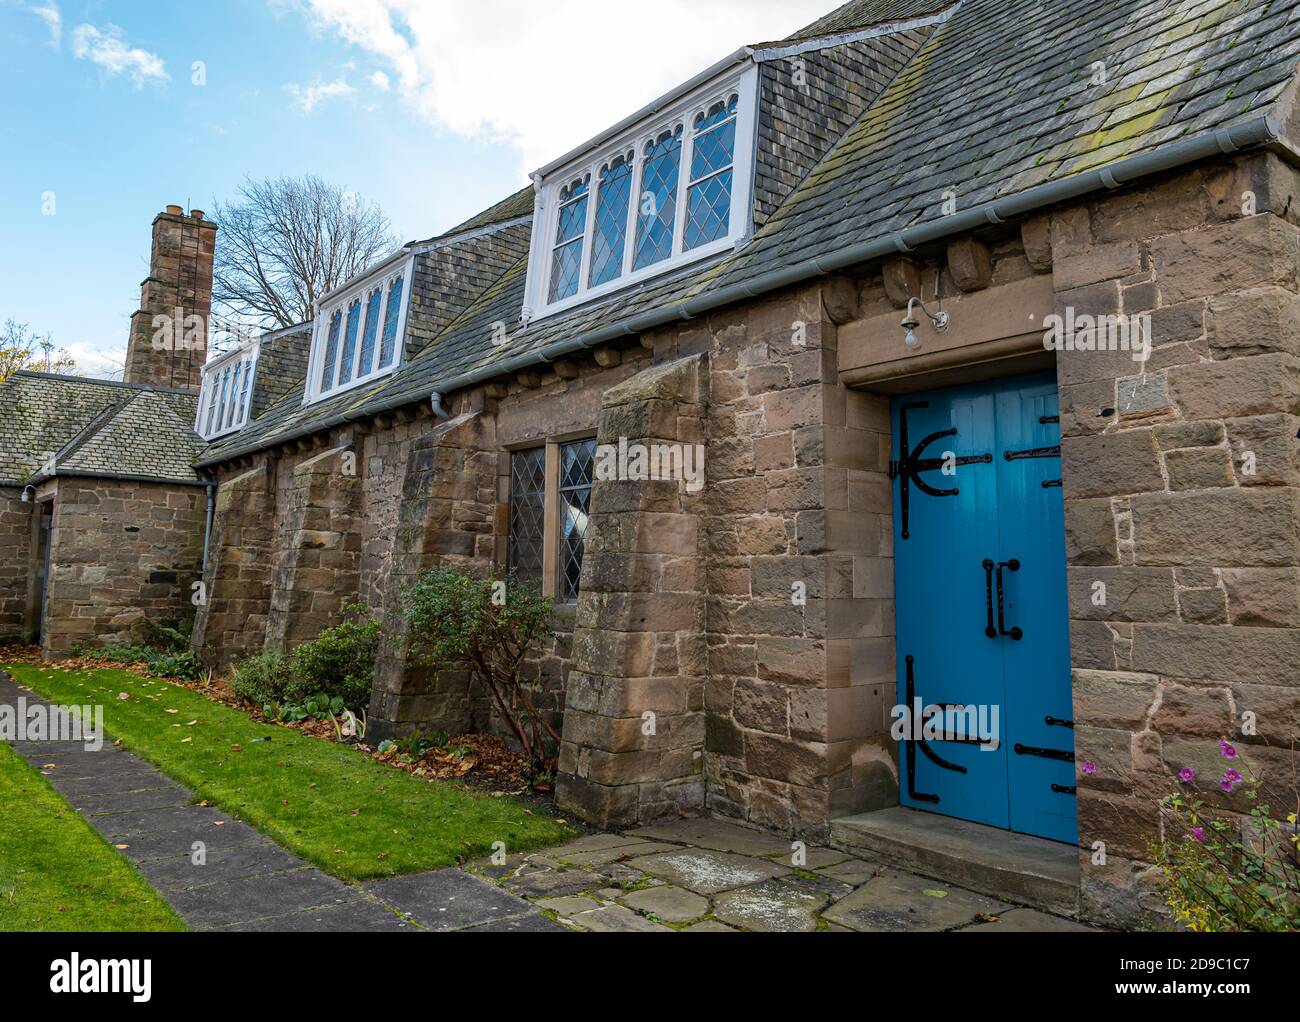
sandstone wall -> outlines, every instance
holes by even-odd
[[[139,623],[144,619],[175,623],[194,615],[191,585],[200,577],[206,498],[203,487],[93,479],[59,478],[51,531],[50,571],[47,593],[47,626],[43,644],[46,656],[68,655],[74,645],[91,646],[129,643],[140,640]]]
[[[28,607],[32,577],[33,513],[36,504],[22,501],[20,488],[0,488],[0,643],[31,641],[33,622],[29,620]]]

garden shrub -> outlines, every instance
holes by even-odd
[[[338,698],[347,709],[364,709],[369,702],[380,635],[380,624],[369,617],[368,608],[359,603],[346,607],[347,618],[338,625],[322,630],[316,638],[300,645],[289,655],[267,652],[245,660],[236,667],[231,685],[237,695],[260,706],[275,704],[283,707],[289,716],[312,700],[322,698],[326,706]]]
[[[290,681],[290,666],[288,657],[276,652],[266,652],[244,660],[236,666],[231,682],[232,688],[237,695],[260,706],[284,701],[286,691]]]
[[[369,616],[368,608],[362,604],[351,604],[345,608],[346,619],[338,625],[322,630],[316,638],[297,647],[290,656],[290,680],[284,694],[291,703],[303,703],[309,698],[322,695],[342,698],[347,708],[361,708],[368,704],[374,676],[374,668],[380,640],[380,625]]]
[[[413,662],[437,669],[462,669],[485,688],[495,709],[517,739],[535,769],[549,768],[561,739],[537,708],[521,678],[522,665],[552,633],[553,601],[541,595],[535,584],[518,582],[513,573],[505,580],[475,578],[453,569],[438,569],[424,572],[404,594],[404,613],[410,623],[409,648]]]

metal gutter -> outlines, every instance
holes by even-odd
[[[1266,147],[1300,167],[1300,152],[1282,137],[1279,125],[1271,116],[1263,115],[1231,128],[1215,129],[1106,166],[1040,185],[1010,196],[985,202],[968,210],[870,241],[851,245],[623,321],[550,344],[545,347],[437,381],[432,390],[444,395],[524,370],[582,350],[632,336],[676,322],[690,320],[736,302],[750,299],[859,264],[904,253],[966,232],[997,224],[1096,192],[1121,188],[1141,179],[1216,156],[1230,154],[1252,147]],[[280,437],[268,438],[265,445],[231,455],[199,461],[196,467],[205,467],[347,423],[361,420],[427,399],[406,394],[332,417]]]

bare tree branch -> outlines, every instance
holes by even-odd
[[[213,282],[213,304],[221,315],[237,319],[253,319],[266,328],[286,327],[311,319],[317,299],[362,271],[397,246],[387,218],[379,208],[312,175],[244,182],[236,202],[214,205],[213,216],[219,227]]]

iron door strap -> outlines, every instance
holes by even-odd
[[[1065,750],[1051,749],[1028,746],[1017,743],[1013,748],[1017,755],[1025,755],[1068,762],[1075,762],[1075,756],[1073,752]]]
[[[960,457],[951,459],[921,457],[928,448],[942,439],[959,435],[955,428],[930,434],[912,449],[910,441],[908,418],[909,411],[929,408],[929,402],[918,402],[903,405],[900,410],[899,439],[900,460],[890,463],[890,478],[900,480],[901,539],[910,539],[910,489],[913,484],[925,494],[936,497],[954,497],[959,495],[958,488],[942,489],[931,486],[921,478],[920,473],[944,468],[948,465],[991,464],[993,460],[992,454]]]
[[[948,762],[929,748],[925,740],[915,735],[915,725],[907,732],[912,736],[905,740],[905,756],[907,771],[908,795],[915,801],[922,801],[937,805],[940,801],[939,795],[917,791],[915,784],[916,750],[918,746],[927,758],[941,768],[963,774],[969,773],[966,767]],[[916,701],[914,667],[916,659],[910,654],[905,657],[905,696],[909,714]]]
[[[1014,558],[1008,561],[999,563],[996,568],[998,635],[1010,637],[1015,641],[1020,641],[1025,633],[1018,627],[1013,627],[1009,630],[1005,627],[1004,606],[1004,591],[1003,568],[1007,569],[1014,573],[1019,571],[1021,566],[1020,561]]]

